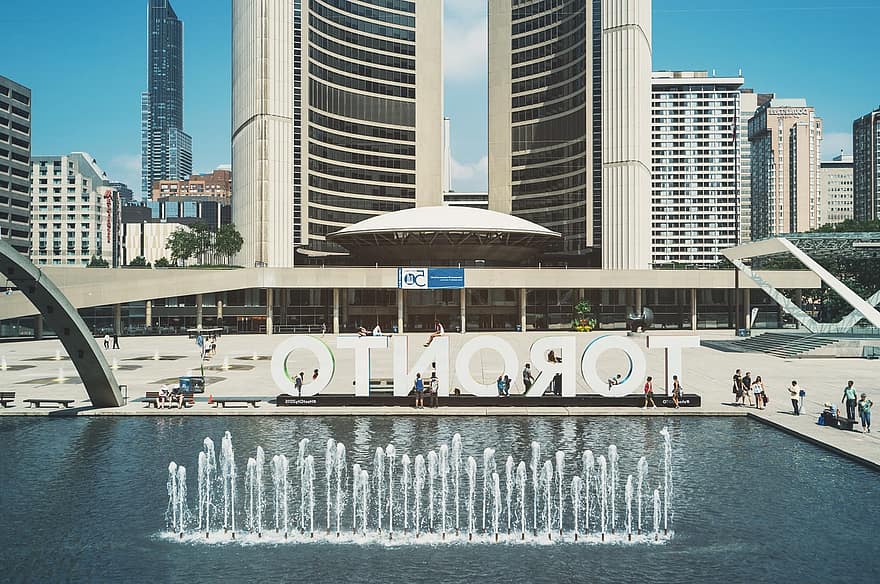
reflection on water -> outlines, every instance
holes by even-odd
[[[312,582],[458,581],[549,582],[704,582],[711,579],[734,582],[832,581],[853,568],[850,553],[858,530],[880,522],[880,506],[864,503],[877,498],[878,473],[745,419],[565,418],[322,418],[188,417],[40,419],[12,417],[0,420],[0,546],[6,579],[49,582],[262,581],[302,578]],[[206,436],[219,446],[227,429],[233,439],[238,476],[237,513],[243,513],[245,465],[260,445],[266,454],[264,534],[260,539],[236,524],[241,542],[204,544],[204,535],[163,536],[169,461],[187,467],[190,511],[198,515],[198,458]],[[415,478],[415,456],[423,456],[426,471],[421,506],[429,508],[430,451],[436,452],[434,533],[428,515],[419,518],[424,546],[403,545],[402,490],[393,492],[395,540],[376,539],[369,545],[345,527],[337,539],[333,514],[329,539],[326,530],[326,445],[329,438],[345,445],[349,480],[357,463],[369,473],[368,530],[376,530],[378,492],[373,481],[376,448],[394,445],[394,485],[403,482],[403,455],[410,457],[410,482]],[[668,423],[673,443],[671,503],[673,536],[662,544],[595,545],[596,487],[592,486],[589,536],[575,545],[572,478],[584,479],[584,450],[606,459],[606,481],[610,481],[609,445],[615,444],[620,458],[616,500],[617,536],[627,527],[626,484],[630,474],[637,492],[639,459],[643,454],[650,464],[645,484],[643,519],[653,527],[653,490],[658,488],[662,512],[664,443],[660,431]],[[297,463],[300,439],[309,438],[316,474],[315,539],[303,544],[300,530],[291,528],[288,541],[274,531],[273,456],[289,458],[289,525],[299,526],[300,498]],[[559,504],[556,451],[563,452],[563,540],[546,541],[533,535],[531,451],[533,441],[541,444],[541,468],[551,463],[550,501],[551,521]],[[462,435],[459,520],[464,531],[468,502],[467,460],[475,458],[474,542],[454,539],[453,435]],[[513,456],[512,531],[519,529],[521,516],[533,538],[529,545],[494,545],[495,516],[501,540],[507,537],[507,456]],[[859,580],[880,581],[876,538],[860,537]],[[440,447],[448,444],[447,541],[442,541]],[[495,467],[487,496],[487,532],[482,533],[484,449],[494,448]],[[518,509],[518,463],[525,462],[526,510]],[[388,535],[388,460],[385,456],[383,533]],[[831,509],[846,521],[817,522],[817,511]],[[539,530],[545,529],[546,485],[537,510]],[[346,499],[342,521],[351,526],[351,501]],[[222,489],[218,488],[213,499],[222,521]],[[637,493],[633,493],[632,516],[636,523]],[[412,485],[405,505],[414,510]],[[223,474],[219,450],[216,473]],[[344,498],[353,496],[350,479]],[[583,484],[579,506],[586,506]],[[410,532],[415,519],[406,512]]]

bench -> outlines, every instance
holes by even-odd
[[[60,407],[69,408],[77,400],[71,399],[61,399],[39,398],[30,398],[23,401],[28,403],[30,408],[32,405],[33,407],[40,408],[43,403],[55,404]]]
[[[15,392],[7,391],[0,391],[0,401],[5,409],[8,406],[7,404],[14,402],[15,398]]]
[[[215,397],[213,400],[215,404],[215,408],[222,405],[225,409],[227,403],[233,403],[250,404],[256,408],[258,403],[262,401],[260,398],[240,397]]]
[[[154,406],[158,408],[159,391],[147,391],[142,401],[145,403],[147,407]],[[183,404],[185,406],[194,404],[194,398],[193,394],[183,394],[184,398]]]

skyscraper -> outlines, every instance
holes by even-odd
[[[141,95],[142,127],[142,198],[149,198],[153,182],[159,180],[187,179],[192,171],[192,138],[183,131],[183,24],[178,18],[168,0],[148,0],[148,50],[147,91]]]
[[[880,220],[880,107],[878,109],[854,121],[853,126],[853,157],[854,219],[858,221]]]
[[[822,202],[822,211],[821,216],[823,225],[834,224],[853,219],[853,157],[845,155],[842,153],[830,161],[822,161],[820,171]]]
[[[650,180],[651,2],[647,0],[562,0],[555,2],[532,3],[521,0],[489,0],[489,208],[517,215],[563,234],[563,255],[570,261],[613,269],[648,268],[650,263]]]
[[[711,77],[704,71],[665,71],[653,73],[653,158],[652,251],[654,264],[714,265],[721,260],[721,250],[738,244],[740,223],[739,195],[741,190],[739,166],[740,141],[738,132],[742,77]]]
[[[238,261],[245,265],[293,266],[297,247],[306,255],[324,255],[344,251],[328,243],[325,235],[378,214],[421,206],[442,204],[442,0],[370,0],[369,5],[336,0],[304,2],[300,0],[233,1],[233,127],[234,219],[245,241]]]
[[[749,124],[749,138],[752,150],[752,182],[751,187],[752,239],[760,239],[788,233],[809,231],[822,225],[819,174],[822,131],[822,121],[804,99],[783,99],[775,98],[760,106]]]
[[[9,242],[17,250],[27,256],[30,245],[30,209],[31,203],[30,182],[31,126],[31,90],[5,77],[0,76],[0,147],[0,238]]]

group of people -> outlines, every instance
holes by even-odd
[[[733,377],[733,387],[732,391],[735,396],[735,404],[738,406],[745,406],[747,399],[749,407],[753,407],[764,410],[769,402],[764,383],[761,376],[757,375],[753,379],[750,370],[743,375],[741,369],[737,369]],[[801,403],[806,392],[799,396]],[[800,411],[796,409],[795,415]],[[797,383],[793,382],[795,387]],[[804,390],[798,389],[799,392]]]
[[[103,343],[104,349],[111,349],[111,337],[109,334],[105,334],[103,338]],[[118,334],[114,333],[112,336],[112,349],[120,349],[119,342]]]
[[[304,384],[304,371],[300,371],[294,379],[294,386],[299,398],[302,394],[302,388]],[[313,369],[312,380],[313,382],[317,380],[319,376],[319,369]]]
[[[429,399],[429,407],[436,408],[438,407],[439,382],[436,371],[436,363],[432,363],[432,370],[429,378],[427,382],[422,378],[421,373],[417,373],[414,381],[413,390],[415,394],[415,409],[424,409],[424,396],[427,392]]]
[[[157,408],[172,408],[176,404],[179,410],[184,407],[185,395],[179,391],[179,386],[175,385],[170,387],[164,383],[160,388],[157,400]]]
[[[873,403],[864,392],[859,395],[855,389],[853,380],[849,380],[846,387],[844,388],[841,403],[846,405],[846,409],[847,419],[854,422],[857,411],[863,432],[870,433],[871,419],[871,411]]]

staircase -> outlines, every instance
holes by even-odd
[[[703,340],[700,345],[721,351],[737,353],[763,353],[773,355],[782,358],[792,358],[813,350],[839,342],[836,338],[813,334],[791,333],[765,333],[757,336],[739,340]]]

